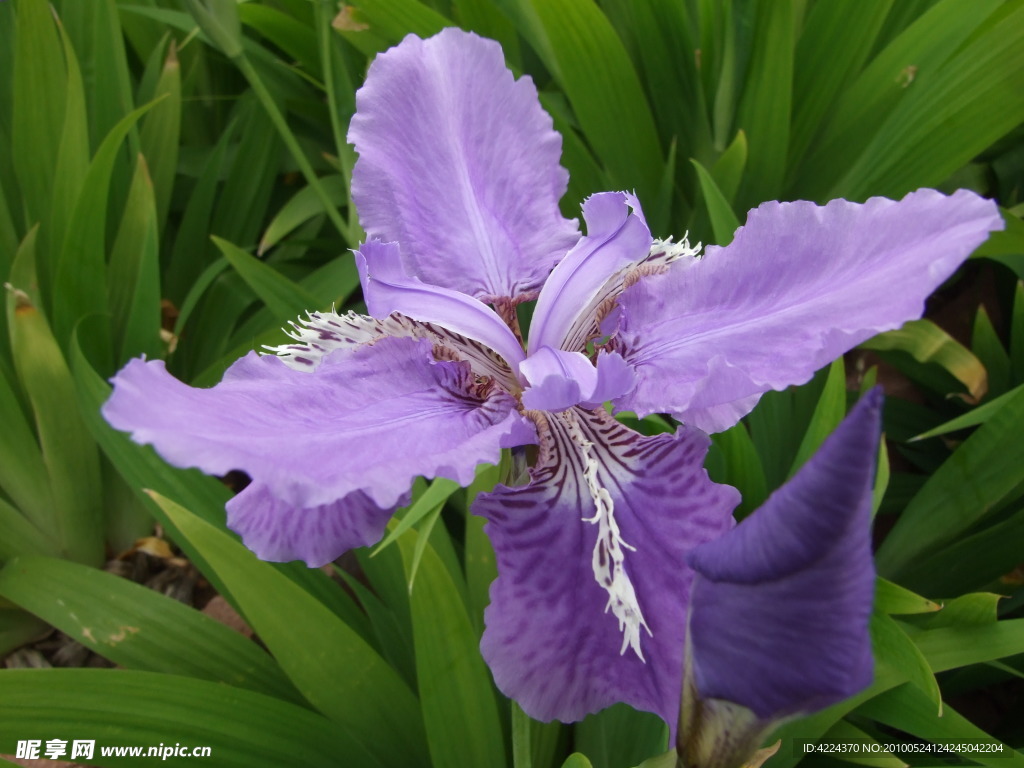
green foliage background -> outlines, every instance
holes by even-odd
[[[914,399],[889,398],[877,491],[880,579],[873,630],[879,673],[868,692],[781,729],[781,738],[990,738],[951,703],[1016,692],[988,728],[1009,747],[1024,748],[1024,450],[1024,225],[1020,220],[1024,182],[1024,1],[1006,0],[360,0],[344,5],[325,0],[6,0],[0,3],[0,274],[9,286],[0,326],[0,594],[0,650],[6,653],[54,626],[125,668],[0,671],[0,751],[13,752],[16,739],[61,737],[146,745],[170,741],[213,746],[214,765],[630,766],[664,751],[665,727],[654,718],[617,706],[574,726],[533,723],[496,691],[476,648],[495,560],[467,501],[499,476],[488,467],[468,492],[443,481],[423,486],[379,553],[357,552],[365,580],[338,569],[346,590],[322,571],[258,562],[223,525],[227,489],[215,479],[169,467],[98,417],[109,377],[132,356],[163,357],[182,380],[208,386],[243,352],[283,340],[282,324],[309,309],[360,307],[351,249],[362,237],[348,190],[354,154],[343,138],[370,58],[410,33],[427,36],[452,23],[501,41],[512,70],[533,76],[562,136],[571,185],[563,207],[573,217],[587,193],[635,188],[655,233],[725,244],[750,208],[763,200],[898,197],[920,186],[970,187],[1001,202],[1007,224],[959,273],[927,318],[875,339],[801,388],[770,394],[743,423],[715,438],[708,471],[744,492],[741,516],[755,508],[807,458],[841,419],[854,392],[897,371]],[[151,531],[155,520],[256,631],[262,647],[162,595],[95,568]],[[970,758],[1000,768],[1024,764],[1024,755]],[[799,760],[786,743],[768,765],[783,768]],[[935,762],[887,754],[884,767]]]

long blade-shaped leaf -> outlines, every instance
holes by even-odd
[[[396,766],[415,764],[423,753],[425,743],[417,700],[397,675],[360,636],[312,596],[257,558],[238,542],[170,500],[154,494],[154,498],[179,529],[206,558],[239,605],[245,617],[302,694],[381,764]]]

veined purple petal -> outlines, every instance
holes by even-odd
[[[538,100],[536,90],[529,76],[514,80],[498,44],[452,27],[425,41],[410,35],[397,46],[377,56],[357,97],[357,109],[347,136],[360,155],[353,172],[352,191],[367,238],[401,242],[402,258],[410,274],[430,284],[444,286],[486,301],[499,297],[523,299],[536,292],[555,263],[570,249],[578,236],[576,222],[562,218],[557,203],[568,187],[568,174],[559,165],[561,138]]]
[[[1004,227],[995,204],[963,189],[949,197],[932,190],[918,190],[898,202],[874,197],[862,205],[836,199],[822,208],[809,202],[767,203],[752,211],[729,247],[709,247],[703,260],[677,260],[665,274],[646,277],[622,293],[619,302],[623,310],[614,346],[637,370],[637,389],[617,401],[615,407],[644,414],[666,411],[700,428],[721,429],[735,423],[763,392],[807,381],[817,369],[864,340],[921,316],[926,299],[992,231]]]
[[[520,364],[519,370],[531,386],[522,395],[523,406],[529,409],[556,412],[581,404],[588,408],[594,408],[632,389],[635,378],[631,369],[619,354],[599,354],[596,367],[583,353],[559,350],[548,347],[542,347]]]
[[[525,356],[520,343],[496,313],[479,300],[460,292],[428,284],[406,274],[400,258],[398,244],[370,241],[363,244],[355,254],[366,303],[370,314],[381,320],[396,312],[420,321],[436,324],[469,338],[482,342],[500,355],[511,366],[516,366]]]
[[[619,701],[658,714],[674,727],[678,714],[686,609],[693,574],[685,564],[685,553],[696,544],[716,537],[732,525],[731,511],[739,499],[735,489],[710,482],[702,464],[710,441],[703,433],[683,427],[674,435],[644,437],[624,427],[601,410],[576,409],[540,417],[541,455],[528,486],[498,489],[477,498],[472,511],[489,519],[485,529],[495,548],[499,575],[492,585],[481,649],[500,689],[535,719],[572,721]]]
[[[689,638],[696,692],[701,700],[716,699],[742,705],[764,722],[823,708],[859,692],[873,680],[869,625],[875,577],[870,544],[871,496],[880,429],[881,389],[867,394],[815,455],[755,513],[730,532],[693,550],[687,560],[698,574],[692,592]]]
[[[397,313],[380,320],[350,312],[343,315],[333,312],[309,312],[306,317],[291,323],[291,343],[264,348],[281,358],[285,364],[297,370],[314,371],[323,359],[335,351],[373,343],[385,337],[403,337],[428,339],[434,346],[436,358],[440,349],[446,359],[468,361],[475,375],[493,378],[501,387],[510,390],[521,386],[505,360],[484,344],[434,324],[421,322]]]
[[[252,483],[227,503],[227,525],[241,536],[244,544],[261,559],[273,562],[303,561],[310,567],[319,567],[336,559],[347,550],[379,542],[395,507],[381,508],[363,491],[356,491],[332,503],[312,508],[298,509],[280,500],[264,485]],[[396,504],[397,507],[408,503],[408,494]]]
[[[434,360],[429,340],[385,337],[372,345],[334,351],[313,372],[295,371],[276,357],[251,354],[230,366],[222,382],[211,389],[192,389],[168,375],[162,362],[131,361],[113,380],[115,388],[102,413],[115,428],[130,431],[137,442],[153,445],[169,463],[183,467],[197,467],[211,474],[224,474],[233,469],[242,469],[283,503],[300,510],[329,504],[362,490],[380,507],[394,507],[417,476],[444,476],[467,486],[478,463],[497,463],[501,448],[533,441],[532,426],[517,413],[515,398],[491,385],[476,385],[469,363]]]
[[[582,205],[588,232],[554,269],[545,283],[538,300],[531,323],[529,345],[530,353],[545,346],[566,349],[564,343],[582,310],[588,306],[606,283],[616,272],[643,259],[649,254],[652,240],[635,196],[619,192],[608,192],[592,195]]]

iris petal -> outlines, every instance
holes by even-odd
[[[837,199],[822,207],[807,202],[767,203],[753,210],[729,247],[709,247],[703,260],[677,260],[665,274],[648,276],[627,289],[618,299],[623,311],[613,345],[637,370],[637,388],[617,401],[615,407],[640,413],[669,412],[688,423],[712,431],[728,428],[753,406],[759,394],[809,380],[814,371],[869,337],[922,315],[925,300],[991,232],[1004,226],[994,203],[962,190],[948,197],[933,190],[919,190],[898,202],[876,197],[861,205]]]
[[[162,362],[131,361],[113,380],[115,389],[103,412],[113,427],[131,432],[136,442],[152,444],[169,463],[220,475],[240,468],[287,506],[303,509],[330,504],[356,491],[365,491],[375,504],[388,509],[400,501],[416,476],[443,476],[465,485],[472,481],[477,463],[498,461],[501,448],[533,441],[533,428],[516,411],[516,400],[498,388],[478,385],[467,362],[435,361],[428,339],[384,338],[373,344],[334,352],[312,372],[293,370],[276,357],[251,354],[229,367],[223,381],[211,389],[192,389],[168,375]]]
[[[692,574],[684,561],[687,550],[718,535],[732,525],[730,513],[739,499],[735,489],[710,482],[702,466],[709,442],[703,433],[683,427],[674,435],[644,437],[624,427],[602,411],[575,409],[543,420],[541,455],[529,485],[480,495],[472,510],[490,520],[485,529],[495,547],[499,576],[493,584],[481,649],[500,689],[536,719],[572,721],[619,701],[656,713],[674,726],[678,714],[686,609]],[[608,588],[594,577],[603,526],[594,519],[598,511],[592,481],[607,494],[621,548],[622,564],[645,624],[636,627],[641,657],[628,645]],[[580,437],[591,446],[581,451]]]
[[[525,357],[519,342],[497,314],[481,301],[457,291],[428,284],[406,274],[401,262],[398,244],[370,241],[362,245],[356,255],[365,300],[370,314],[382,320],[395,311],[419,321],[436,324],[469,338],[482,342],[503,357],[513,367]]]
[[[562,218],[557,204],[568,185],[568,174],[559,165],[561,138],[539,103],[531,78],[513,79],[498,44],[451,27],[425,41],[410,35],[399,45],[377,56],[357,97],[357,110],[348,135],[360,156],[353,173],[352,191],[367,238],[401,242],[403,261],[410,274],[430,284],[444,286],[485,301],[501,297],[517,299],[534,295],[554,264],[571,248],[578,236],[575,222]]]
[[[254,482],[226,503],[227,525],[241,536],[244,544],[261,559],[273,562],[304,561],[309,567],[319,567],[336,559],[343,553],[353,548],[370,545],[380,540],[395,507],[381,508],[366,494],[359,490],[329,504],[299,510],[275,497],[267,487]],[[408,503],[408,494],[395,505]]]
[[[583,349],[569,349],[565,344],[581,314],[615,273],[643,259],[649,254],[652,240],[636,198],[626,193],[608,192],[593,195],[584,202],[583,210],[588,232],[554,269],[545,283],[537,302],[531,324],[529,349],[531,353],[545,346],[579,352]]]

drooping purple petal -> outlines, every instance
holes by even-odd
[[[347,136],[360,155],[353,174],[352,191],[367,238],[401,242],[402,258],[409,272],[429,284],[444,286],[486,301],[496,297],[523,298],[538,290],[551,268],[571,248],[578,236],[575,222],[562,218],[557,203],[567,188],[568,174],[559,165],[561,138],[538,100],[536,90],[529,76],[514,80],[498,44],[451,27],[426,41],[409,35],[397,46],[377,56],[357,97],[357,109]]]
[[[476,464],[498,461],[501,448],[534,441],[532,426],[517,413],[515,399],[493,386],[477,386],[468,363],[435,360],[429,340],[385,337],[372,345],[334,351],[312,372],[293,370],[275,356],[248,355],[231,366],[220,384],[210,389],[192,389],[168,375],[162,362],[131,361],[113,380],[115,388],[102,413],[114,427],[130,432],[137,443],[152,444],[169,463],[220,475],[239,468],[288,506],[303,509],[330,504],[356,491],[364,491],[380,507],[394,507],[416,476],[443,476],[465,485],[473,480]]]
[[[735,489],[710,482],[702,465],[709,441],[703,433],[683,427],[674,435],[642,436],[622,426],[602,410],[584,411],[579,408],[548,416],[540,428],[541,455],[528,486],[498,489],[477,499],[472,510],[489,521],[485,529],[495,547],[499,576],[492,585],[481,649],[499,688],[536,719],[572,721],[619,701],[658,714],[674,727],[678,713],[686,607],[693,572],[684,563],[687,550],[720,534],[732,525],[730,513],[739,499]]]
[[[730,532],[693,550],[687,560],[698,574],[692,591],[689,639],[696,692],[702,700],[717,699],[732,702],[753,711],[762,722],[823,708],[859,692],[872,681],[872,655],[868,628],[875,578],[870,542],[871,496],[880,429],[881,389],[875,389],[864,398],[810,460],[755,513]]]
[[[588,232],[554,269],[545,283],[537,302],[531,323],[529,347],[531,353],[544,346],[580,351],[566,347],[564,343],[578,317],[615,273],[641,260],[649,254],[652,240],[635,196],[617,191],[592,195],[582,205]]]
[[[594,408],[632,389],[635,378],[631,369],[619,354],[599,354],[596,367],[583,353],[558,350],[547,347],[541,347],[520,364],[519,369],[531,386],[522,394],[522,401],[525,408],[555,412],[582,404],[587,408]]]
[[[509,328],[492,309],[477,299],[457,291],[428,284],[406,274],[400,258],[398,244],[369,241],[361,246],[355,255],[366,302],[370,314],[381,320],[396,312],[420,321],[436,324],[469,338],[482,342],[503,357],[510,366],[515,366],[525,357],[522,347]]]
[[[241,536],[244,544],[261,559],[273,562],[303,561],[310,567],[319,567],[334,560],[346,551],[379,542],[395,507],[383,508],[374,503],[363,491],[357,491],[329,504],[305,509],[297,509],[275,497],[267,487],[258,483],[252,483],[226,503],[227,525]],[[408,494],[395,505],[408,503]]]
[[[808,202],[766,203],[749,213],[748,220],[727,248],[709,247],[703,260],[677,260],[665,274],[646,277],[622,293],[619,302],[623,310],[614,346],[637,369],[637,389],[615,402],[618,408],[643,414],[669,411],[685,422],[710,430],[730,427],[763,392],[807,381],[817,369],[865,339],[922,315],[924,301],[991,232],[1004,227],[995,204],[963,189],[949,197],[932,190],[918,190],[898,202],[876,197],[861,205],[836,199],[822,208]]]

